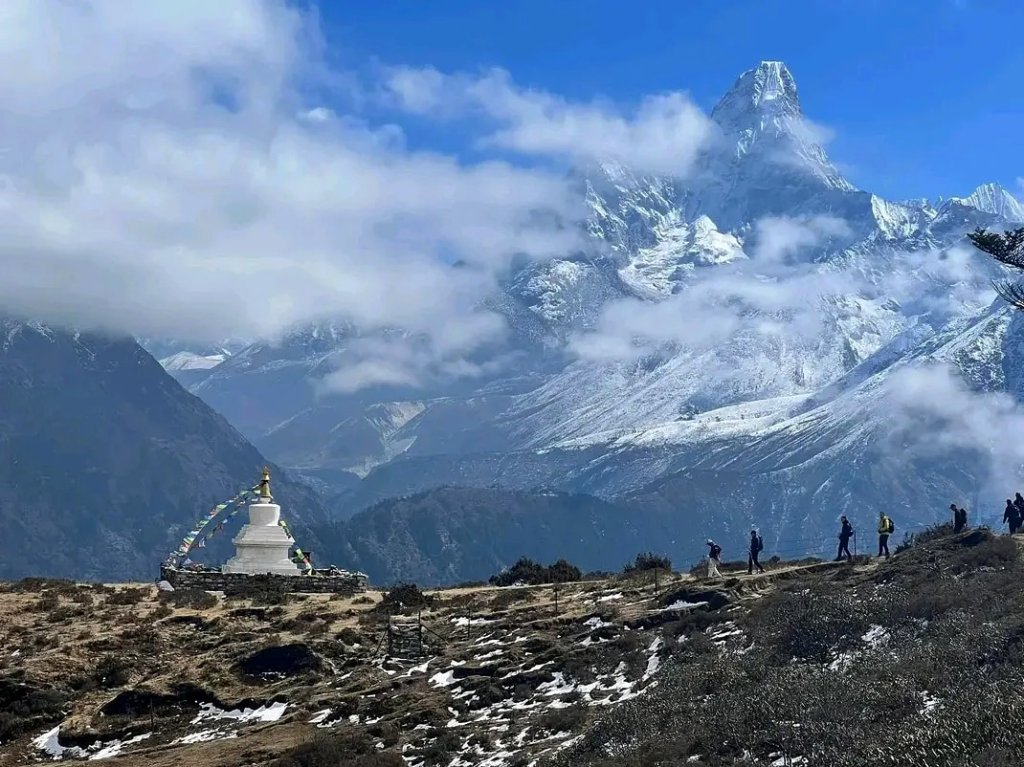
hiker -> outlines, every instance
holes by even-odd
[[[889,536],[894,532],[895,528],[893,521],[884,512],[880,512],[879,523],[878,527],[879,541],[878,557],[883,556],[883,550],[886,559],[890,558],[888,543]]]
[[[844,514],[841,518],[842,527],[839,536],[839,547],[837,556],[835,561],[841,561],[844,555],[847,557],[848,561],[852,561],[852,556],[849,550],[849,540],[854,534],[854,530],[847,517]]]
[[[951,503],[949,508],[953,513],[953,530],[954,534],[958,534],[963,531],[966,524],[966,511],[959,508],[955,503]]]
[[[1022,519],[1022,524],[1024,524],[1024,496],[1023,498],[1019,492],[1015,494],[1014,502],[1014,506],[1018,509],[1018,516]]]
[[[748,574],[752,574],[755,566],[760,573],[766,572],[760,564],[758,560],[759,555],[763,548],[763,540],[761,536],[757,534],[756,530],[751,530],[751,535],[748,560]]]
[[[717,577],[722,577],[718,568],[722,548],[712,540],[708,538],[707,543],[709,547],[708,564],[708,578]]]
[[[1009,524],[1010,535],[1016,534],[1020,526],[1021,520],[1020,512],[1011,500],[1007,498],[1004,513],[1003,522]]]

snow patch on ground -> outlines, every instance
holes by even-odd
[[[124,747],[136,744],[145,740],[151,737],[153,733],[146,733],[128,739],[124,741],[114,741],[108,744],[104,744],[103,748],[89,756],[89,760],[98,760],[112,757],[120,755]]]
[[[185,745],[199,743],[211,742],[217,740],[224,740],[238,738],[238,733],[234,731],[223,732],[216,729],[208,729],[184,736],[172,742],[172,745]]]
[[[309,723],[311,724],[318,725],[324,722],[332,714],[332,709],[325,709],[314,714],[312,718],[310,718]]]
[[[434,687],[449,687],[454,683],[455,679],[453,670],[449,669],[448,671],[435,673],[429,680],[430,685]]]
[[[152,733],[146,733],[123,740],[116,740],[104,742],[98,741],[86,749],[78,747],[64,747],[59,742],[60,725],[52,729],[32,740],[32,744],[36,749],[45,753],[54,761],[66,759],[77,759],[100,760],[114,757],[121,754],[125,747],[136,744],[152,737]]]
[[[85,756],[85,752],[81,749],[76,747],[63,747],[59,741],[60,725],[34,739],[32,743],[35,748],[44,752],[50,756],[52,760],[59,760],[66,757],[71,758],[81,758]]]
[[[208,703],[202,704],[200,713],[190,723],[197,724],[207,719],[218,720],[230,719],[240,723],[255,722],[263,722],[268,723],[275,722],[281,719],[289,705],[282,702],[275,702],[268,705],[263,705],[256,709],[246,708],[242,710],[226,711]]]

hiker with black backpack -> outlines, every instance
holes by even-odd
[[[889,536],[896,530],[893,521],[884,512],[880,512],[879,525],[878,524],[879,542],[878,558],[882,556],[884,551],[886,559],[890,558],[888,543]]]
[[[854,530],[847,517],[844,514],[841,518],[842,527],[839,536],[839,546],[837,556],[835,561],[841,561],[845,553],[847,560],[852,562],[852,555],[849,549],[849,543],[850,539],[854,534]]]
[[[722,551],[722,547],[709,538],[707,544],[709,548],[708,563],[708,578],[717,577],[722,577],[718,568]]]
[[[1011,535],[1016,534],[1021,524],[1021,516],[1019,510],[1010,499],[1007,499],[1004,513],[1003,522],[1009,524],[1009,531]]]
[[[753,573],[755,566],[760,573],[764,573],[765,569],[760,564],[758,560],[759,555],[763,548],[763,540],[756,530],[751,530],[751,535],[748,560],[748,575]]]
[[[950,508],[954,514],[954,534],[960,534],[967,526],[967,513],[966,509],[958,508],[955,503],[951,503]]]

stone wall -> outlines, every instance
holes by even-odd
[[[201,590],[240,593],[278,590],[293,593],[328,593],[355,594],[365,591],[368,586],[367,577],[361,573],[347,573],[329,576],[321,575],[306,576],[302,575],[292,576],[268,574],[252,575],[214,571],[195,571],[161,566],[161,579],[168,581],[175,588],[196,588]]]

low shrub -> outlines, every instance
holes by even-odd
[[[953,535],[954,527],[951,522],[946,522],[933,525],[917,533],[906,533],[902,541],[895,549],[893,553],[900,553],[909,549],[917,545],[922,545],[938,539]]]
[[[404,767],[405,763],[398,753],[377,750],[372,739],[364,732],[346,729],[336,733],[319,733],[309,740],[293,748],[272,763],[272,767]]]
[[[44,723],[59,721],[63,715],[63,709],[69,697],[62,691],[48,688],[35,688],[29,685],[0,679],[0,742],[6,743],[24,733],[37,729]]]
[[[356,630],[351,627],[345,627],[338,633],[337,637],[339,640],[347,645],[352,645],[361,644],[363,640],[362,635]]]
[[[124,686],[129,683],[132,671],[131,665],[122,658],[115,656],[109,655],[101,659],[93,673],[92,678],[96,685],[105,689],[110,689]]]
[[[576,582],[582,579],[582,574],[579,568],[573,565],[563,558],[548,566],[544,566],[526,557],[522,557],[513,566],[490,578],[489,582],[493,585],[500,586],[509,586],[517,584],[534,585],[557,583]]]
[[[1001,568],[1012,566],[1018,563],[1020,556],[1020,550],[1013,538],[1008,536],[998,536],[992,535],[977,545],[963,548],[958,558],[960,567],[965,570],[973,570],[986,567]]]
[[[650,552],[637,554],[634,561],[625,565],[623,572],[628,575],[637,574],[654,570],[671,571],[672,565],[670,558]]]
[[[163,607],[172,606],[178,608],[201,610],[211,609],[219,604],[216,596],[200,589],[189,588],[166,592],[160,592],[160,600]]]
[[[17,593],[38,593],[46,591],[51,591],[58,594],[69,595],[78,590],[77,584],[71,580],[34,577],[27,577],[8,585],[9,591]]]
[[[105,602],[109,605],[126,606],[138,604],[146,599],[148,595],[148,590],[141,588],[134,588],[130,587],[117,590],[108,596]]]
[[[460,739],[450,730],[443,730],[432,743],[423,750],[422,755],[428,767],[440,767],[448,765],[459,751],[461,744]]]
[[[567,732],[574,733],[584,724],[587,718],[587,713],[585,705],[575,704],[564,708],[550,709],[539,716],[537,723],[539,727],[551,733]]]
[[[408,609],[417,609],[431,606],[434,602],[434,598],[424,593],[415,583],[400,583],[385,593],[382,600],[377,607],[381,610],[385,610],[389,612],[396,612]]]
[[[491,602],[491,609],[501,610],[517,603],[533,601],[534,596],[528,589],[523,588],[519,589],[510,589],[499,592]]]
[[[54,593],[45,593],[35,602],[35,609],[40,612],[52,612],[57,610],[60,605],[59,597]]]

